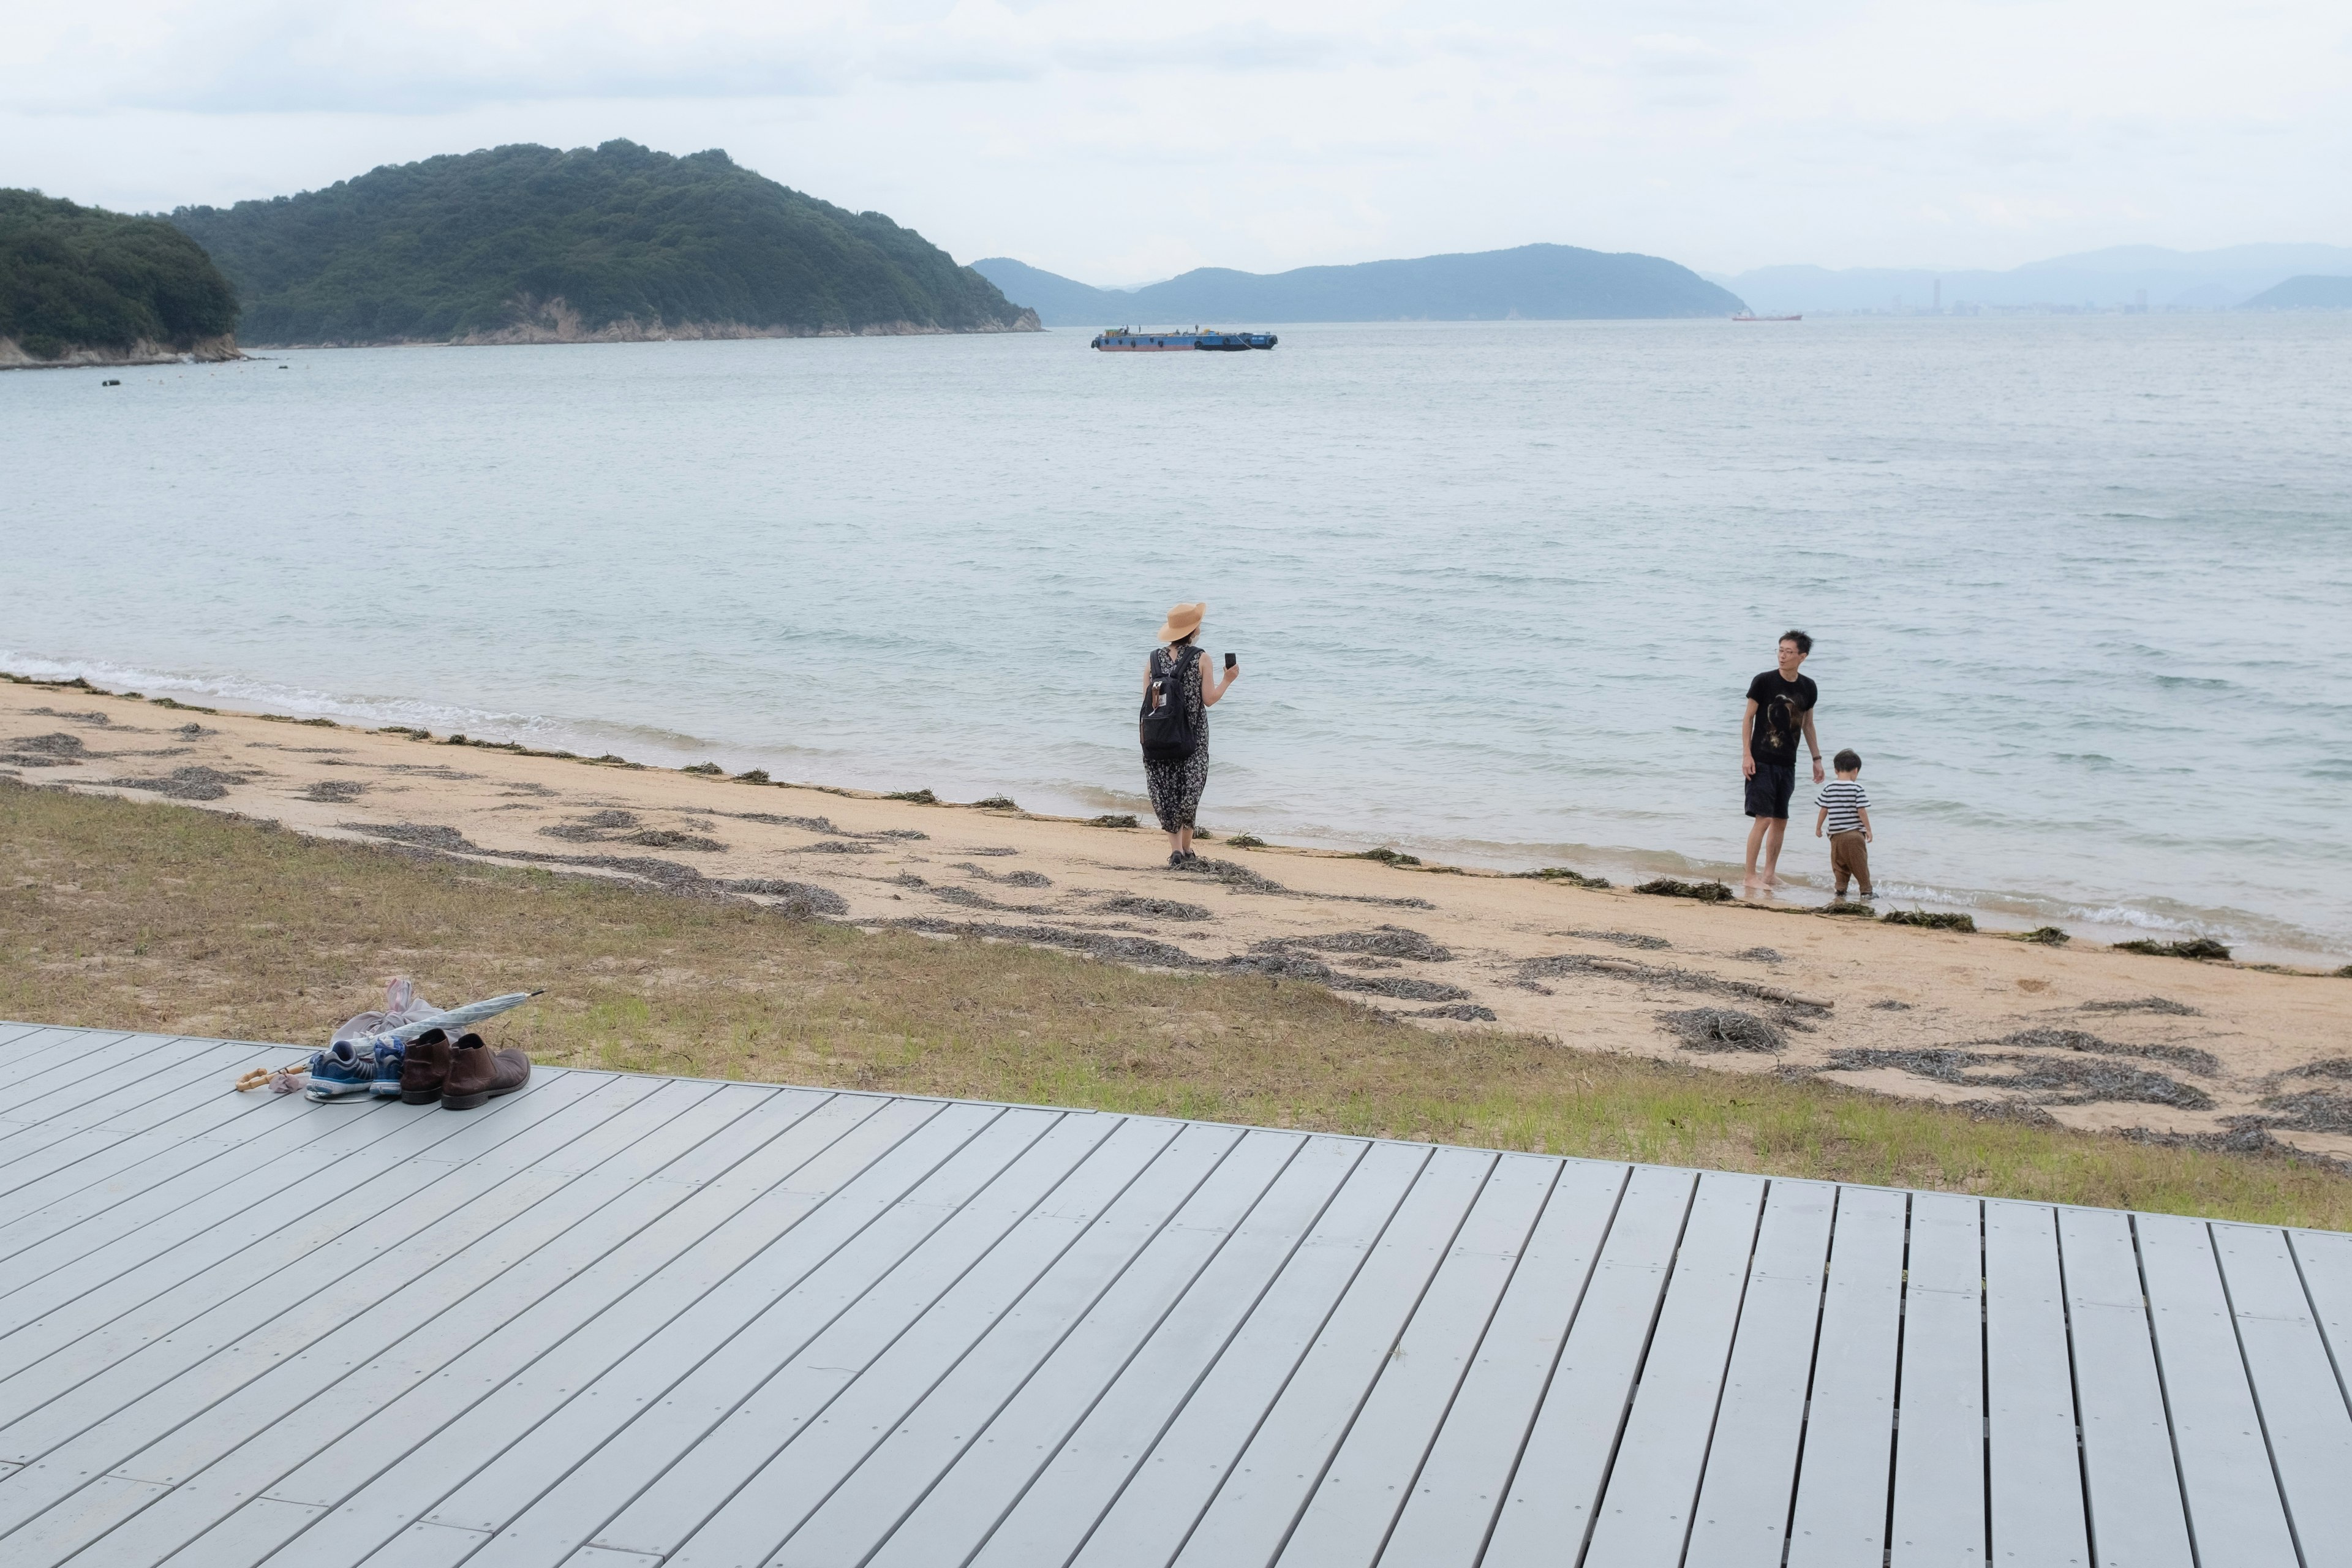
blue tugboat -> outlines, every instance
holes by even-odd
[[[1140,331],[1131,328],[1106,329],[1092,339],[1091,347],[1101,352],[1169,352],[1188,351],[1234,352],[1273,349],[1279,339],[1268,332],[1233,332],[1215,330],[1204,331],[1197,326],[1190,331]]]

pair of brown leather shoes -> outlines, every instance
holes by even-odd
[[[491,1098],[513,1092],[527,1084],[530,1068],[527,1054],[512,1047],[492,1050],[478,1035],[467,1033],[453,1044],[441,1030],[434,1029],[405,1047],[401,1075],[401,1097],[404,1104],[425,1104],[437,1100],[446,1110],[466,1110],[478,1107]]]

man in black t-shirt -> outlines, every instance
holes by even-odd
[[[1812,645],[1809,634],[1792,629],[1780,638],[1777,669],[1756,675],[1748,689],[1740,729],[1742,765],[1746,779],[1746,814],[1752,819],[1746,853],[1745,889],[1752,893],[1759,885],[1759,855],[1764,858],[1760,885],[1768,889],[1775,884],[1777,865],[1794,788],[1797,743],[1801,736],[1811,755],[1814,783],[1825,777],[1813,715],[1819,694],[1815,681],[1798,673]]]

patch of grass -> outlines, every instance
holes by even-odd
[[[2113,944],[2115,950],[2147,955],[2167,956],[2196,960],[2230,960],[2231,949],[2220,942],[2206,938],[2195,938],[2184,941],[2164,942],[2144,939]]]
[[[2157,1144],[2000,1121],[1801,1081],[1584,1052],[1499,1028],[1434,1034],[1393,1023],[1322,986],[1276,977],[1148,973],[1018,945],[861,931],[756,907],[674,898],[589,878],[420,859],[397,849],[308,838],[212,812],[0,784],[0,1017],[318,1045],[343,1017],[375,1004],[390,973],[407,973],[436,1000],[546,987],[489,1033],[553,1064],[1014,1100],[2184,1213],[2352,1229],[2352,1180],[2315,1163]]]
[[[1933,912],[1917,910],[1894,910],[1880,917],[1883,923],[1886,923],[1936,930],[1945,930],[1973,933],[1977,929],[1973,917],[1966,913],[1949,912]]]

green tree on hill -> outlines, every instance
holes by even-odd
[[[1034,327],[1034,320],[979,275],[879,213],[851,213],[759,176],[716,150],[679,158],[620,141],[569,152],[522,144],[382,168],[319,191],[223,208],[182,207],[172,219],[205,247],[237,283],[247,304],[241,330],[250,342],[447,342],[570,319],[568,332],[592,333],[626,324],[649,331],[710,325],[789,333],[875,330],[998,331]]]
[[[233,331],[238,315],[236,291],[199,245],[162,218],[129,216],[20,189],[0,189],[0,334],[37,359],[56,360],[75,348],[126,351],[142,341],[183,352]]]

